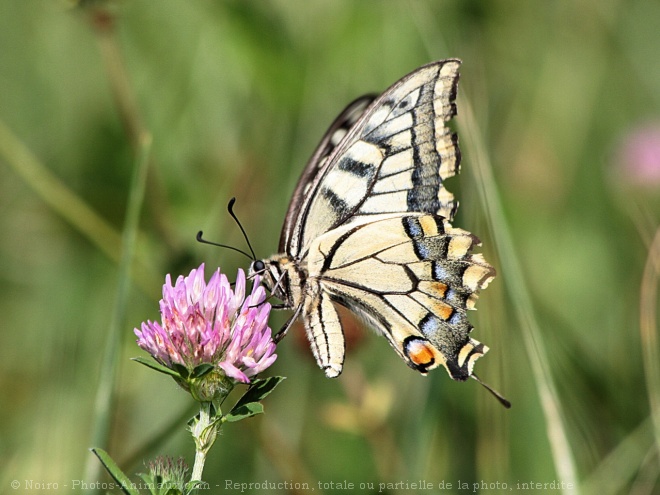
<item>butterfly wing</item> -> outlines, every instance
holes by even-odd
[[[343,336],[333,301],[347,307],[362,316],[385,337],[409,366],[423,373],[442,364],[454,380],[465,380],[471,375],[474,362],[489,349],[469,336],[472,328],[467,318],[467,309],[473,309],[478,290],[485,288],[495,275],[495,270],[478,254],[469,253],[480,241],[470,233],[453,227],[442,216],[419,214],[393,215],[377,220],[351,224],[331,231],[313,241],[309,249],[308,268],[311,281],[308,287],[308,305],[303,312],[307,330],[315,357],[328,376],[336,376],[341,371],[344,354]]]
[[[457,205],[452,194],[445,189],[443,181],[459,172],[460,156],[456,135],[445,125],[456,113],[455,102],[460,62],[454,58],[423,66],[397,82],[369,105],[341,141],[325,159],[310,162],[304,180],[299,185],[288,213],[283,234],[283,251],[295,258],[302,258],[311,241],[329,231],[347,223],[389,213],[421,212],[437,214],[452,220]],[[316,163],[317,171],[311,169]]]
[[[316,182],[319,173],[323,170],[328,158],[359,119],[367,108],[375,99],[376,95],[365,95],[351,102],[339,115],[333,122],[326,132],[300,177],[293,194],[281,233],[279,248],[280,253],[289,252],[289,247],[296,219],[299,217],[300,211],[305,198],[308,194],[312,184]]]

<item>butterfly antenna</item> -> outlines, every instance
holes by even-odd
[[[498,392],[491,387],[480,379],[474,374],[469,375],[474,379],[493,395],[504,407],[508,409],[511,407],[511,403]]]
[[[230,199],[228,206],[228,211],[237,224],[241,231],[252,254],[252,260],[256,260],[256,256],[250,242],[248,237],[241,223],[233,211],[233,207],[237,198],[234,197]]]
[[[203,238],[203,231],[199,231],[196,236],[196,240],[201,243],[219,247],[226,248],[238,252],[242,254],[251,260],[255,259],[244,251],[239,249],[232,246],[217,243],[207,240]]]

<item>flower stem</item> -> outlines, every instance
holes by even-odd
[[[191,481],[201,481],[203,469],[205,463],[206,457],[206,452],[201,450],[197,450],[195,456],[194,464],[192,472]]]
[[[195,441],[196,451],[194,463],[191,476],[191,482],[201,482],[202,478],[202,474],[207,454],[216,439],[218,428],[220,423],[218,415],[216,414],[211,402],[201,402],[199,415],[193,421],[191,428],[191,432]]]

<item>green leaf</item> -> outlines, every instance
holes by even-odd
[[[140,495],[139,491],[133,488],[131,480],[124,474],[107,452],[99,448],[92,448],[91,450],[98,458],[111,476],[121,487],[122,492],[127,495]]]
[[[144,473],[139,473],[138,475],[144,482],[144,486],[147,486],[151,495],[182,495],[183,493],[190,494],[191,492],[190,486],[198,486],[201,482],[190,483],[192,482],[183,483],[183,480],[179,481],[175,481],[166,479],[161,475],[155,475]]]
[[[192,375],[193,378],[200,378],[207,374],[215,368],[215,366],[211,364],[207,363],[203,363],[194,368]]]
[[[180,378],[180,374],[177,372],[153,360],[140,357],[136,357],[131,359],[150,368],[165,374],[178,378]]]
[[[254,381],[243,396],[239,399],[230,413],[231,414],[238,408],[249,403],[259,402],[269,395],[279,383],[285,379],[285,377],[280,377],[276,376],[263,379],[259,379]]]
[[[182,379],[187,380],[191,374],[185,366],[178,363],[172,363],[172,367],[175,372],[177,372]]]
[[[263,379],[255,380],[251,385],[246,392],[237,402],[229,413],[224,416],[223,420],[229,422],[234,422],[263,413],[264,409],[260,401],[270,394],[274,389],[285,377],[270,377]]]
[[[208,484],[200,480],[192,480],[186,483],[186,488],[184,494],[187,495],[191,495],[197,493],[197,490],[201,490],[208,489]]]
[[[150,474],[142,473],[138,473],[138,475],[143,481],[145,486],[149,487],[149,491],[151,495],[163,495],[167,493],[166,490],[167,489],[164,485],[161,476],[153,476]]]
[[[137,473],[137,474],[143,481],[145,486],[152,487],[158,486],[157,485],[159,481],[156,476],[155,477],[150,474],[144,473]],[[154,491],[154,490],[150,489],[150,491],[153,495]]]
[[[251,402],[237,407],[234,407],[231,412],[224,416],[224,421],[230,422],[234,422],[263,413],[264,409],[262,404],[258,402]]]

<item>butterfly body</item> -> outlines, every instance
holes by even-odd
[[[252,272],[262,274],[265,285],[294,313],[290,322],[301,316],[317,363],[332,378],[342,371],[345,349],[344,337],[336,305],[346,306],[380,332],[409,366],[424,373],[442,364],[454,380],[465,380],[472,375],[473,363],[489,349],[469,336],[472,329],[465,313],[475,305],[478,290],[486,287],[496,272],[480,255],[469,252],[480,242],[475,236],[450,224],[458,204],[444,187],[444,180],[458,173],[460,158],[456,135],[445,125],[455,114],[455,99],[460,61],[451,59],[423,66],[399,81],[377,98],[367,97],[354,101],[333,123],[304,171],[290,203],[280,242],[280,254],[253,263]]]

